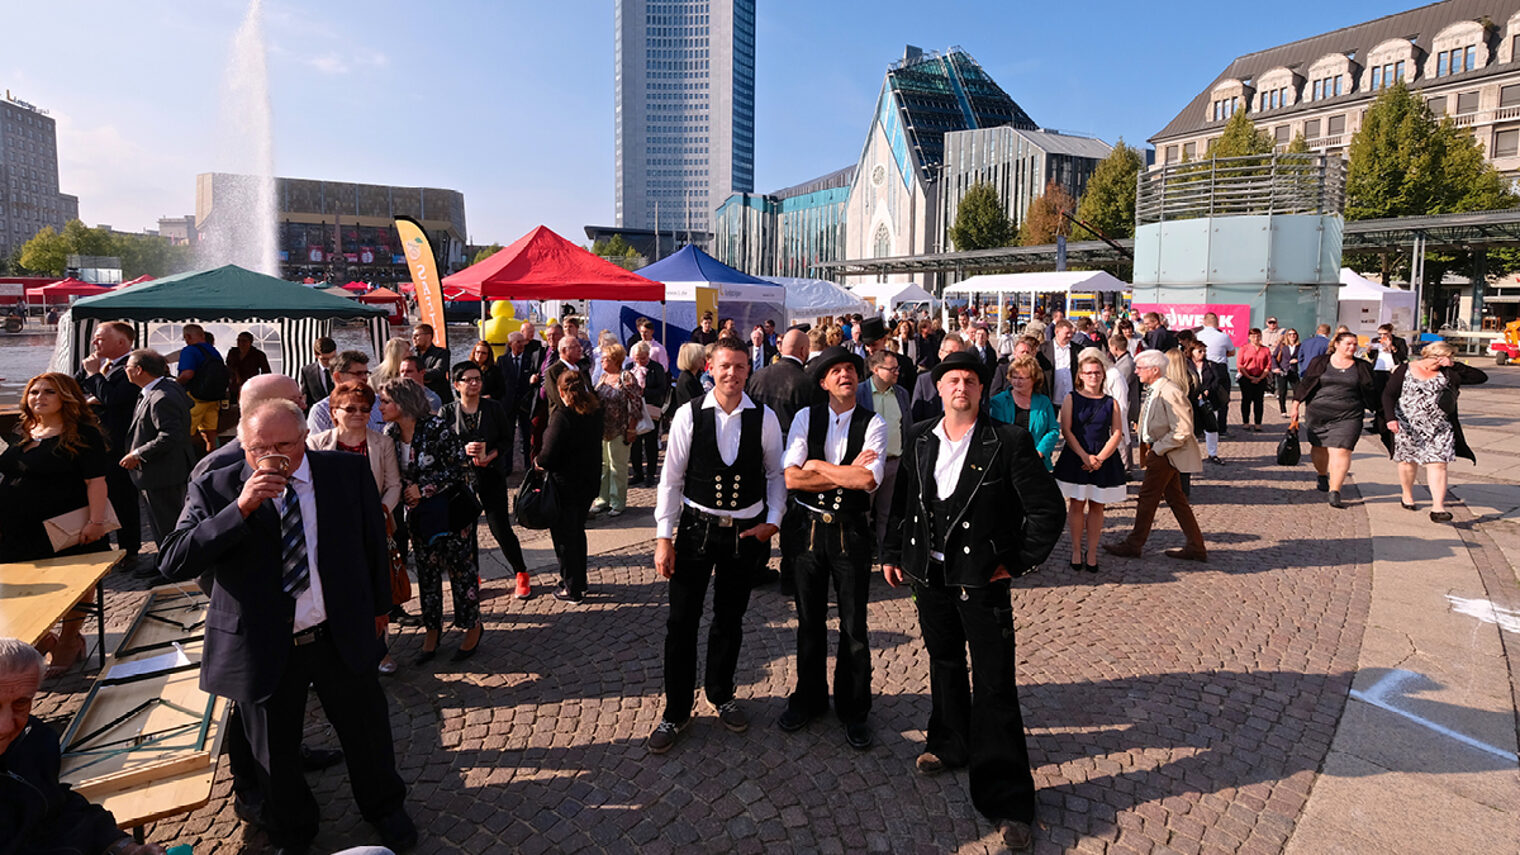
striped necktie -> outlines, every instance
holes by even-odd
[[[309,586],[309,569],[300,504],[293,485],[287,485],[284,507],[281,514],[282,566],[282,590],[292,596],[297,596]]]

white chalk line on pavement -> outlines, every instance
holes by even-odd
[[[1486,623],[1496,624],[1500,630],[1520,634],[1520,612],[1496,606],[1488,600],[1457,597],[1449,594],[1445,596],[1454,612],[1472,617]]]
[[[1351,697],[1400,716],[1431,730],[1474,748],[1512,762],[1520,762],[1520,755],[1485,743],[1425,718],[1394,706],[1386,699],[1388,695],[1395,694],[1396,689],[1409,679],[1424,676],[1407,670],[1396,669],[1391,671],[1365,691],[1353,690],[1349,693]]]

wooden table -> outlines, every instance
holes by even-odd
[[[100,667],[105,665],[104,579],[125,555],[119,549],[82,555],[28,562],[0,564],[0,636],[19,638],[35,645],[94,588],[96,592],[96,603],[85,610],[93,610],[97,617]]]

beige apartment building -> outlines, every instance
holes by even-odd
[[[1239,57],[1152,139],[1158,165],[1197,158],[1206,153],[1234,112],[1246,110],[1257,127],[1272,135],[1281,151],[1300,133],[1312,151],[1345,155],[1366,111],[1381,90],[1402,81],[1438,115],[1451,116],[1457,127],[1470,130],[1496,168],[1515,181],[1520,177],[1520,3],[1515,0],[1447,0]]]

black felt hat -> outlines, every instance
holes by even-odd
[[[831,346],[822,351],[808,363],[807,369],[812,375],[815,381],[821,383],[832,366],[841,363],[849,363],[855,367],[857,380],[864,376],[864,364],[861,358],[843,346]]]
[[[861,320],[861,342],[867,344],[874,342],[886,337],[887,333],[885,323],[878,317],[872,317]]]
[[[932,370],[932,378],[936,384],[946,373],[953,370],[969,370],[977,374],[983,387],[988,385],[991,379],[992,367],[970,352],[962,351],[957,351],[943,358]]]

